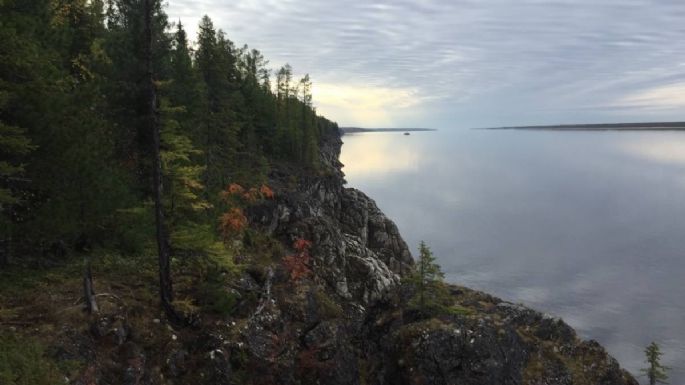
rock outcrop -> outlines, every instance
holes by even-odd
[[[413,265],[412,256],[396,225],[379,210],[374,201],[359,190],[344,187],[345,182],[338,157],[342,143],[337,133],[330,133],[323,140],[321,147],[321,170],[303,175],[298,169],[299,181],[295,187],[288,186],[290,173],[279,171],[274,172],[271,184],[277,187],[277,199],[251,209],[252,222],[260,224],[269,233],[282,237],[287,241],[299,238],[310,240],[314,245],[312,251],[316,274],[327,282],[341,298],[365,305],[381,299],[387,290],[399,283],[399,276]]]

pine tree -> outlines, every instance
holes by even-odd
[[[653,342],[645,348],[646,362],[650,367],[640,370],[648,378],[650,385],[655,385],[658,383],[666,384],[666,380],[668,379],[667,372],[670,368],[669,368],[660,364],[662,354],[659,345]]]
[[[234,94],[239,90],[237,83],[235,48],[222,31],[216,32],[210,18],[206,16],[201,20],[198,36],[198,50],[196,56],[197,67],[203,81],[204,99],[204,113],[199,125],[202,132],[201,149],[205,156],[204,166],[206,167],[204,182],[210,195],[214,196],[224,187],[233,180],[232,176],[236,169],[236,162],[239,143]]]

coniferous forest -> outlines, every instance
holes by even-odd
[[[286,162],[317,169],[319,131],[334,124],[319,116],[312,105],[310,78],[294,79],[291,67],[286,65],[273,74],[260,51],[237,45],[206,16],[199,22],[199,32],[193,46],[181,23],[168,20],[160,1],[150,0],[150,67],[147,63],[145,1],[115,0],[22,1],[12,0],[0,3],[0,153],[0,195],[2,234],[1,264],[22,263],[22,256],[106,246],[124,252],[140,252],[154,235],[153,216],[154,198],[155,138],[153,125],[159,129],[162,200],[170,247],[176,252],[211,249],[222,239],[217,221],[226,208],[220,194],[230,183],[248,187],[263,185],[273,161]],[[155,101],[151,111],[148,107],[151,86]]]

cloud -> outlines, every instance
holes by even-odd
[[[670,110],[674,109],[685,110],[685,82],[676,84],[658,86],[641,90],[620,98],[615,103],[615,107],[632,108],[656,110]]]
[[[670,85],[685,82],[685,2],[642,0],[453,0],[349,0],[332,2],[328,0],[239,0],[228,2],[217,0],[169,0],[168,14],[171,20],[181,19],[193,35],[200,17],[206,13],[238,44],[248,43],[262,51],[275,68],[289,62],[298,73],[310,73],[315,85],[344,87],[357,83],[375,89],[411,90],[411,96],[420,100],[409,113],[397,115],[382,105],[373,113],[355,113],[342,106],[320,107],[342,124],[357,124],[367,116],[371,125],[380,122],[397,125],[448,127],[468,116],[473,125],[548,123],[596,120],[604,121],[662,117],[678,117],[674,110],[663,116],[663,109],[681,105],[682,99]]]
[[[400,114],[403,110],[415,107],[422,102],[415,89],[407,88],[399,88],[379,87],[364,85],[315,83],[313,87],[313,95],[318,111],[325,116],[334,116],[350,125],[370,127],[385,127],[393,125],[393,116]]]

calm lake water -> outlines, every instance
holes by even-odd
[[[405,136],[400,133],[370,133],[345,135],[341,158],[349,186],[364,190],[393,221],[415,252],[421,239],[431,246],[449,281],[492,293],[497,296],[560,317],[577,330],[582,337],[596,339],[634,375],[644,366],[643,348],[654,339],[663,347],[663,363],[672,367],[670,384],[685,385],[685,132],[571,132],[487,130],[454,130],[418,132]]]

